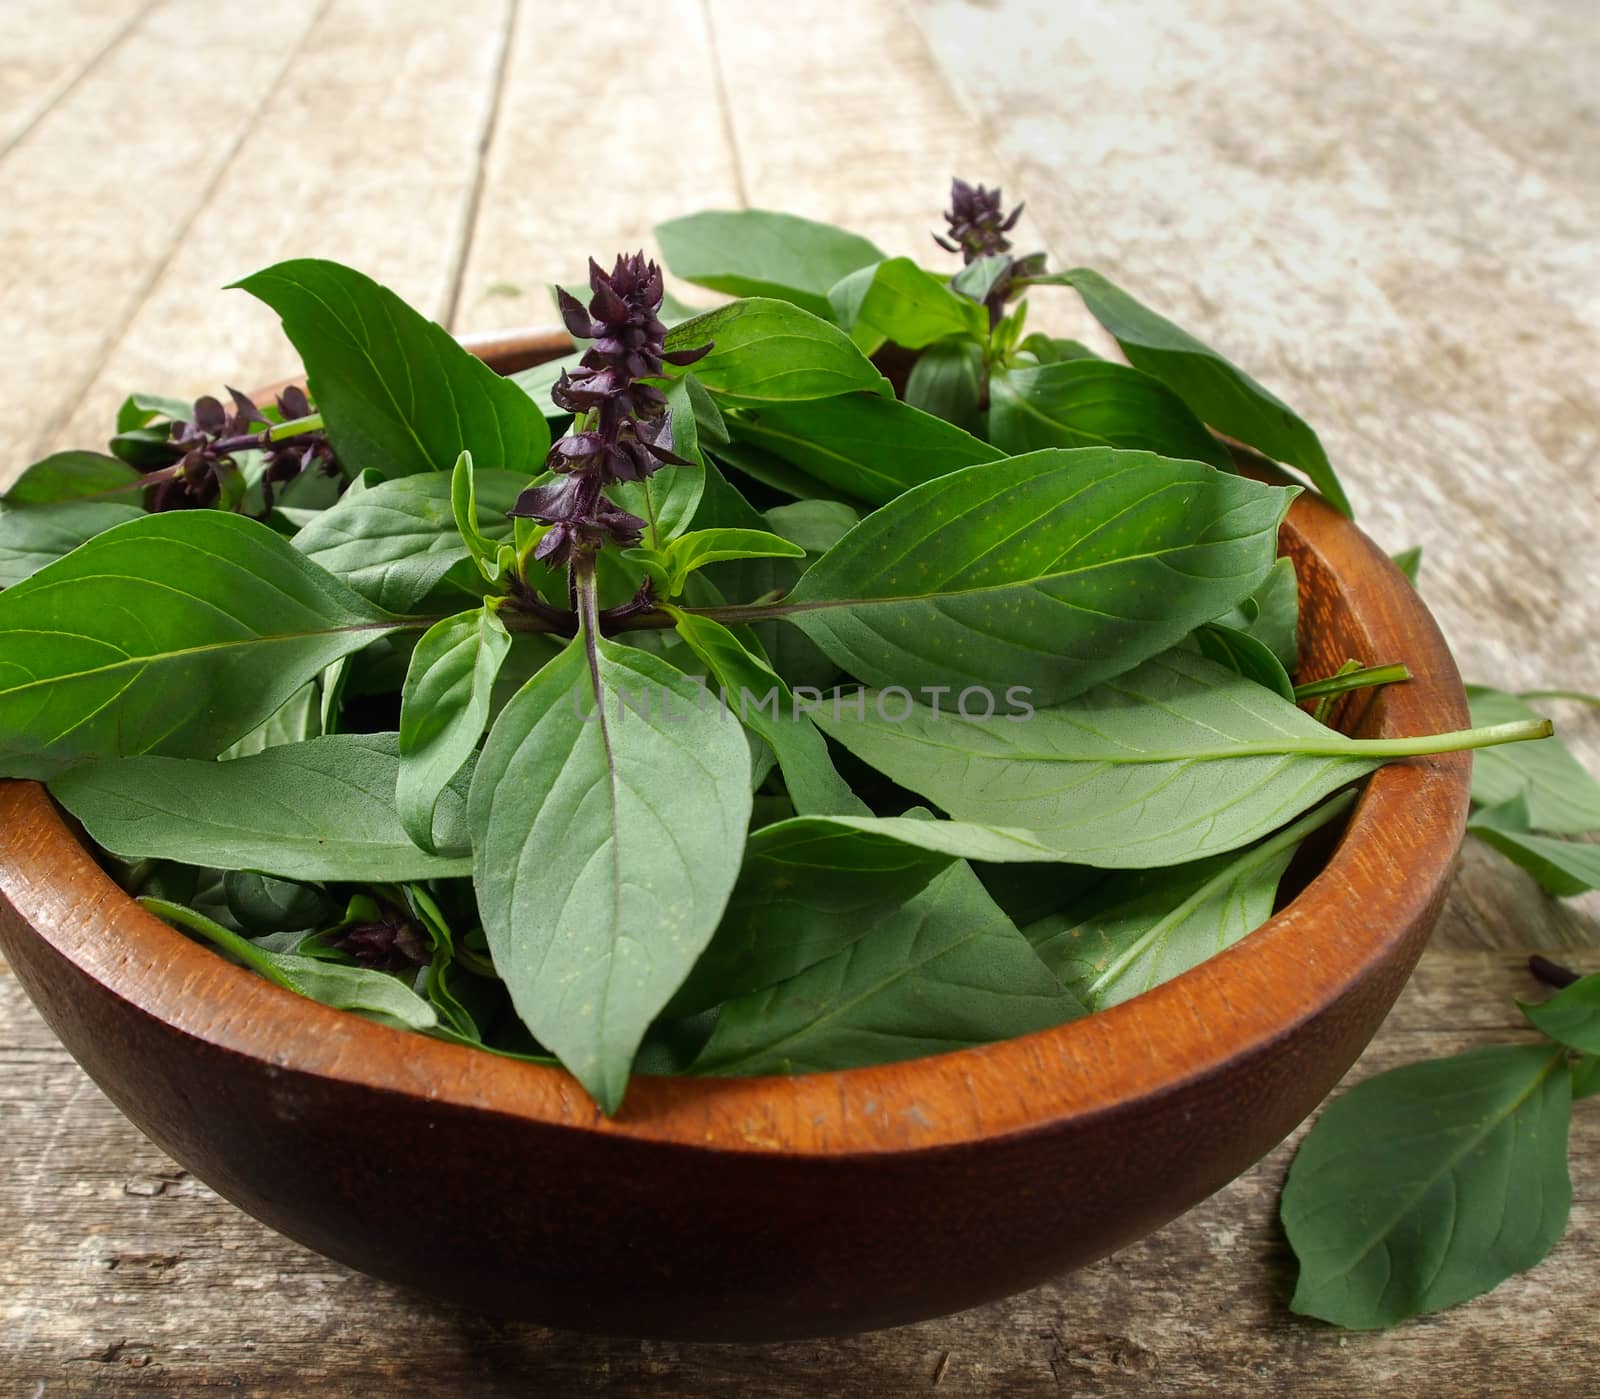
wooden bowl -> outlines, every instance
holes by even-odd
[[[1464,827],[1470,762],[1460,755],[1389,765],[1371,778],[1331,859],[1290,904],[1240,944],[1148,994],[1071,1024],[1004,1043],[886,1066],[787,1078],[635,1079],[619,1119],[606,1121],[568,1075],[383,1027],[282,991],[147,915],[101,871],[37,783],[0,783],[0,946],[51,1027],[99,1086],[152,1140],[217,1191],[271,1227],[349,1266],[468,1306],[563,1327],[643,1337],[754,1341],[845,1333],[916,1321],[1022,1290],[1140,1238],[1228,1183],[1284,1138],[1330,1091],[1368,1042],[1405,983],[1439,911]],[[1281,538],[1300,571],[1306,676],[1328,675],[1348,657],[1408,663],[1417,678],[1348,707],[1341,725],[1364,735],[1402,735],[1463,727],[1469,717],[1455,664],[1420,598],[1372,541],[1316,497],[1299,498]],[[524,365],[566,343],[523,336],[490,347],[490,363]]]

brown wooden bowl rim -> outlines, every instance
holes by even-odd
[[[1231,1060],[1277,1045],[1385,964],[1442,892],[1463,834],[1471,760],[1459,754],[1390,764],[1369,778],[1330,862],[1290,904],[1247,938],[1199,966],[1127,1002],[1050,1030],[974,1048],[880,1066],[784,1077],[708,1078],[634,1077],[619,1117],[607,1120],[566,1071],[520,1062],[380,1025],[299,997],[226,960],[147,913],[110,879],[73,835],[41,784],[0,782],[0,891],[35,932],[109,991],[180,1032],[283,1069],[588,1133],[710,1150],[824,1157],[944,1148],[1091,1121],[1096,1116],[1224,1071]],[[1386,596],[1370,637],[1386,659],[1404,659],[1416,678],[1384,692],[1379,733],[1390,735],[1462,727],[1468,714],[1459,675],[1435,622],[1405,578],[1370,538],[1309,492],[1291,506],[1290,528],[1325,561],[1353,610]],[[468,345],[493,364],[520,363],[570,346],[563,333],[540,330],[471,338]],[[223,996],[188,997],[191,986],[221,987]],[[28,831],[29,858],[19,860],[15,832]]]

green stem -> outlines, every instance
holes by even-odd
[[[323,416],[318,412],[304,417],[273,425],[266,432],[267,440],[275,442],[295,436],[323,430],[325,426]]]
[[[267,979],[288,990],[304,995],[301,988],[260,949],[256,947],[247,939],[193,909],[157,897],[145,896],[136,900],[143,908],[169,923],[198,934],[230,954]]]
[[[1342,670],[1332,676],[1294,686],[1294,695],[1297,702],[1315,698],[1336,696],[1351,690],[1411,680],[1412,676],[1405,664],[1396,663],[1387,665]]]
[[[1520,692],[1518,698],[1525,700],[1565,700],[1600,708],[1600,696],[1578,691],[1559,689],[1549,689],[1545,690],[1532,690]]]

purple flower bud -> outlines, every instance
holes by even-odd
[[[421,930],[413,920],[394,909],[388,909],[385,916],[375,921],[346,927],[330,945],[350,955],[361,965],[376,969],[397,971],[428,964],[430,958],[429,949]]]

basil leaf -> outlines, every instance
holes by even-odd
[[[226,759],[253,755],[271,747],[304,741],[322,735],[322,688],[317,680],[300,687],[282,706],[259,725],[227,748],[219,756]]]
[[[838,502],[819,500],[808,500],[771,508],[764,512],[764,518],[774,533],[800,546],[806,554],[821,555],[831,548],[860,521],[860,516],[853,508]]]
[[[1084,359],[1093,360],[1101,358],[1092,349],[1076,340],[1050,337],[1039,333],[1028,335],[1021,343],[1018,349],[1032,356],[1040,364],[1053,364],[1066,361]]]
[[[905,404],[939,418],[971,434],[986,436],[985,386],[982,348],[971,341],[933,343],[918,357],[909,373],[903,398]]]
[[[1526,799],[1529,830],[1558,834],[1577,834],[1600,829],[1600,785],[1555,737],[1502,750],[1482,752],[1474,758],[1471,789],[1473,803],[1496,808],[1522,794]],[[1494,724],[1539,717],[1538,712],[1517,697],[1485,686],[1468,685],[1466,689],[1474,725]]]
[[[1172,868],[1116,874],[1094,890],[1094,909],[1082,916],[1069,912],[1046,917],[1022,930],[1048,967],[1092,1010],[1121,1003],[1179,975],[1242,939],[1271,916],[1280,881],[1304,838],[1350,809],[1355,794],[1346,792],[1268,839],[1246,850]]]
[[[966,265],[950,279],[949,284],[957,293],[981,305],[997,284],[1001,282],[1016,265],[1015,260],[1006,254],[981,257]]]
[[[795,810],[801,814],[871,814],[836,771],[822,736],[808,717],[797,712],[793,693],[763,658],[752,654],[730,630],[713,620],[669,608],[678,632],[725,693],[724,703],[754,732],[771,745]]]
[[[236,283],[276,311],[304,363],[318,407],[342,466],[353,472],[370,468],[389,478],[451,469],[464,449],[486,464],[531,475],[541,469],[551,441],[546,418],[525,393],[461,347],[443,328],[412,309],[393,292],[352,269],[324,260],[300,259],[276,264]]]
[[[713,457],[725,471],[732,471],[736,482],[741,476],[801,501],[812,499],[829,500],[863,510],[871,508],[864,500],[825,483],[773,453],[748,441],[736,440],[716,448]]]
[[[608,1114],[617,1111],[640,1040],[711,938],[737,874],[751,805],[748,749],[740,727],[701,711],[694,683],[662,659],[586,634],[537,674],[501,713],[485,744],[471,793],[475,889],[493,960],[525,1025],[574,1074]]]
[[[495,680],[512,642],[494,607],[487,605],[441,620],[423,634],[411,658],[402,693],[398,743],[400,761],[395,798],[402,827],[420,848],[431,851],[436,803],[473,752],[488,723]]]
[[[319,888],[299,882],[283,880],[249,871],[226,871],[221,884],[229,913],[241,928],[254,935],[322,928],[337,918],[339,911],[333,900]]]
[[[810,569],[784,601],[784,616],[849,673],[871,684],[914,687],[988,685],[1001,678],[1043,705],[1069,697],[1165,649],[1257,587],[1275,558],[1277,530],[1294,492],[1143,453],[1093,448],[1049,450],[959,470],[915,488],[871,515]]]
[[[1469,821],[1468,830],[1531,875],[1545,891],[1557,897],[1571,897],[1600,887],[1600,844],[1532,834],[1528,801],[1525,792],[1498,806],[1474,811]]]
[[[313,562],[344,580],[351,588],[389,611],[403,612],[417,607],[457,564],[469,559],[467,546],[455,523],[452,507],[452,474],[440,472],[383,482],[359,493],[350,492],[295,534],[294,546]],[[512,523],[506,515],[531,479],[522,473],[478,468],[473,473],[478,533],[496,545],[512,539]]]
[[[892,387],[844,332],[829,322],[786,302],[752,297],[711,310],[669,330],[665,342],[667,351],[688,350],[712,341],[714,348],[693,366],[694,376],[712,393],[734,399],[754,401],[812,400],[863,389],[892,398]]]
[[[1294,685],[1282,664],[1265,643],[1246,632],[1214,622],[1195,630],[1194,638],[1200,652],[1209,659],[1234,671],[1291,702],[1296,700]]]
[[[193,417],[194,402],[164,395],[136,392],[129,395],[119,407],[115,423],[117,434],[124,434],[144,428],[157,419],[187,420]]]
[[[760,447],[850,497],[875,504],[884,504],[916,486],[974,463],[998,461],[1005,453],[940,419],[896,401],[859,393],[801,405],[772,404],[746,410],[729,420],[735,441]]]
[[[1584,1055],[1571,1064],[1571,1093],[1574,1101],[1600,1094],[1600,1056],[1592,1055]]]
[[[650,523],[646,538],[661,548],[691,526],[705,487],[705,468],[700,449],[692,374],[669,381],[665,389],[669,414],[670,434],[661,444],[688,460],[690,465],[667,465],[646,481],[618,483],[611,492],[619,505]]]
[[[144,517],[143,508],[135,503],[78,500],[46,504],[14,504],[0,507],[0,588],[11,588],[77,548],[81,544],[120,524]]]
[[[1249,635],[1268,647],[1285,671],[1292,674],[1298,667],[1298,624],[1299,612],[1298,583],[1293,560],[1286,557],[1277,560],[1261,585],[1252,593],[1215,620],[1222,625]]]
[[[1316,433],[1281,400],[1197,339],[1144,306],[1097,272],[1080,267],[1062,275],[1079,293],[1092,315],[1115,337],[1132,365],[1167,384],[1204,422],[1279,461],[1301,469],[1328,501],[1347,516],[1353,511]]]
[[[53,454],[28,466],[0,496],[0,501],[8,505],[27,504],[51,504],[127,490],[142,481],[142,473],[117,458],[90,451],[66,451]],[[137,504],[136,497],[127,502]]]
[[[948,337],[959,336],[984,342],[990,330],[986,308],[954,291],[946,281],[918,267],[910,258],[900,257],[880,261],[863,293],[859,280],[837,288],[831,299],[835,313],[845,327],[865,326],[907,349],[918,349]]]
[[[866,239],[833,226],[782,213],[748,209],[737,211],[707,211],[657,224],[654,231],[668,269],[686,281],[738,297],[762,296],[791,302],[820,317],[831,316],[828,291],[838,280],[856,268],[879,262],[885,255]]]
[[[897,1061],[1017,1036],[1056,1026],[1083,1013],[1081,1005],[1057,982],[965,864],[956,865],[936,877],[929,886],[842,951],[767,989],[724,1005],[708,1044],[692,1066],[695,1072],[714,1074],[788,1073],[839,1069]]]
[[[716,563],[755,558],[800,558],[805,556],[805,549],[779,536],[763,530],[726,528],[693,531],[674,540],[666,553],[668,567],[681,586],[681,579],[699,569]]]
[[[404,882],[465,875],[471,869],[465,854],[435,855],[419,850],[408,837],[395,810],[394,795],[400,765],[395,734],[340,734],[272,748],[258,754],[222,762],[133,756],[86,765],[51,781],[50,791],[102,847],[127,859],[162,858],[215,868],[248,870],[299,881]],[[463,852],[467,845],[464,773],[440,800],[433,836],[438,849]]]
[[[9,776],[47,777],[91,758],[147,752],[212,757],[259,725],[323,668],[406,624],[371,604],[313,563],[266,525],[216,509],[142,515],[97,536],[0,595],[0,768]]]
[[[1423,546],[1414,546],[1391,556],[1396,566],[1413,586],[1417,586],[1423,559]]]
[[[1291,1167],[1282,1197],[1281,1218],[1301,1267],[1292,1309],[1352,1329],[1376,1329],[1480,1295],[1543,1259],[1565,1229],[1572,1194],[1566,1159],[1571,1087],[1562,1052],[1542,1046],[1500,1046],[1401,1067],[1360,1084],[1333,1103],[1305,1139]]]
[[[1582,978],[1540,1003],[1518,1002],[1528,1020],[1545,1035],[1563,1045],[1590,1055],[1600,1054],[1600,973]]]
[[[1203,461],[1226,471],[1234,470],[1231,456],[1185,403],[1159,380],[1136,369],[1097,359],[1076,359],[1030,368],[1013,368],[993,375],[988,423],[990,440],[1007,454],[1017,454],[1041,448],[1101,445],[1148,450],[1167,457]]]
[[[271,951],[256,944],[193,909],[148,896],[138,901],[150,912],[179,928],[199,934],[261,975],[286,989],[336,1009],[351,1011],[383,1024],[414,1031],[429,1031],[437,1026],[437,1017],[431,1006],[392,974],[296,954]]]
[[[817,710],[817,725],[858,757],[961,821],[1030,832],[1062,858],[1107,868],[1139,868],[1176,864],[1236,848],[1279,827],[1331,792],[1373,770],[1384,757],[1417,750],[1410,740],[1352,740],[1324,727],[1298,708],[1216,664],[1178,648],[1063,704],[1018,716],[985,719],[869,694],[859,713],[846,717],[843,705]]]

